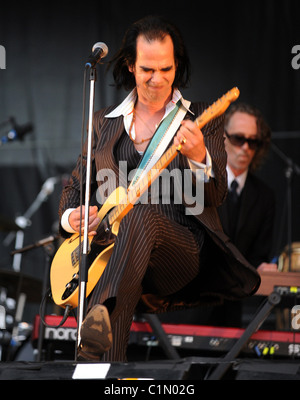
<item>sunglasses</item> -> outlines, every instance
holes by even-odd
[[[236,146],[241,147],[247,142],[248,145],[251,150],[256,150],[259,146],[261,143],[262,142],[258,139],[249,139],[245,137],[241,134],[235,134],[229,135],[227,131],[225,131],[225,134],[229,140],[232,145]]]

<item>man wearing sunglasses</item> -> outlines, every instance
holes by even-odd
[[[225,146],[227,154],[228,194],[227,201],[218,209],[224,230],[243,254],[259,271],[266,270],[277,270],[277,264],[270,263],[275,212],[275,202],[273,193],[263,181],[254,175],[254,171],[261,165],[269,146],[271,136],[271,132],[259,110],[247,104],[237,103],[230,107],[225,116]]]
[[[273,192],[265,183],[254,174],[262,162],[268,150],[271,137],[271,131],[259,110],[247,104],[239,103],[233,103],[225,114],[224,128],[225,148],[227,155],[227,174],[228,192],[226,200],[218,209],[224,232],[229,236],[235,245],[245,257],[259,271],[277,271],[277,265],[270,262],[271,256],[272,241],[275,213],[275,201]],[[243,302],[237,301],[224,300],[222,305],[198,309],[196,313],[191,312],[180,315],[181,321],[188,323],[212,326],[243,327]],[[251,309],[256,308],[256,299],[250,299],[246,306]],[[237,185],[234,190],[234,181]]]

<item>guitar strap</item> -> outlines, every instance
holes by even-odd
[[[174,108],[160,124],[153,136],[137,168],[134,176],[129,186],[128,190],[134,187],[151,169],[160,158],[164,152],[177,131],[181,123],[185,116],[190,105],[190,102],[187,102],[187,107],[183,106],[180,100],[179,100]]]

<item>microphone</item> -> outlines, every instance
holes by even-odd
[[[89,57],[85,65],[87,67],[93,68],[98,62],[108,54],[108,48],[106,44],[102,42],[98,42],[93,46],[92,50],[92,54]]]
[[[10,120],[12,120],[13,128],[4,136],[0,139],[0,146],[5,143],[12,141],[18,140],[22,140],[25,135],[33,130],[33,126],[30,122],[24,125],[17,125],[15,124],[13,119]]]

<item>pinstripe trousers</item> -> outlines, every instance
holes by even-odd
[[[185,216],[185,210],[183,205],[164,204],[138,204],[122,219],[117,237],[114,244],[114,250],[103,274],[93,292],[90,301],[90,306],[97,304],[105,304],[109,310],[113,334],[113,346],[104,356],[103,361],[125,361],[127,345],[129,339],[130,329],[136,307],[143,293],[148,293],[156,295],[167,295],[177,292],[194,278],[199,273],[199,257],[202,241],[203,232],[199,229],[199,225],[192,219]],[[115,157],[117,161],[126,160],[129,170],[136,167],[140,158],[126,132],[121,137],[115,150]]]
[[[113,345],[111,350],[105,354],[103,360],[116,361],[124,361],[126,357],[126,350],[132,321],[136,306],[141,297],[142,293],[165,295],[175,293],[192,280],[199,273],[199,256],[201,248],[201,230],[197,235],[193,234],[189,228],[183,226],[164,215],[159,206],[151,205],[136,205],[121,222],[119,232],[115,242],[113,253],[101,278],[95,288],[90,300],[90,306],[98,303],[107,305],[110,315],[113,334]],[[188,271],[184,275],[181,271]]]

